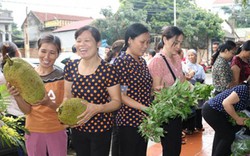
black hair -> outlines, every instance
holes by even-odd
[[[144,33],[145,33],[149,32],[148,28],[142,24],[140,23],[135,23],[131,25],[130,25],[127,29],[125,33],[125,44],[123,48],[122,47],[121,51],[126,51],[126,49],[127,49],[129,45],[128,42],[129,38],[134,39],[138,36]]]
[[[72,52],[75,53],[77,52],[75,45],[73,45],[72,48]]]
[[[110,62],[112,58],[114,58],[118,53],[119,55],[119,53],[123,47],[125,42],[124,40],[117,40],[112,44],[111,49],[107,54],[107,58],[106,56],[105,61]]]
[[[153,58],[156,54],[155,50],[151,49],[150,49],[148,53],[149,54],[150,54]]]
[[[176,36],[177,37],[179,37],[181,35],[185,36],[184,35],[183,31],[179,28],[175,26],[169,26],[165,28],[162,34],[162,38],[161,41],[163,44],[164,45],[163,37],[164,38],[165,36],[167,40],[172,38]],[[175,46],[173,45],[177,43],[174,42],[172,46]]]
[[[2,54],[3,45],[4,47],[5,45],[7,52],[8,56],[11,58],[16,56],[16,52],[18,49],[18,48],[15,43],[9,41],[5,41],[5,42],[0,43],[0,50]]]
[[[228,40],[223,44],[221,46],[220,44],[217,50],[212,56],[211,64],[212,66],[215,62],[220,53],[224,53],[227,49],[229,51],[235,48],[236,48],[236,43],[234,41]]]
[[[158,53],[163,47],[163,42],[161,40],[157,45],[155,49]]]
[[[75,41],[77,39],[79,35],[80,35],[85,31],[89,31],[95,40],[96,42],[100,42],[101,41],[101,37],[100,33],[98,29],[92,26],[86,25],[88,26],[84,26],[80,28],[77,30],[76,29],[75,36]]]
[[[43,43],[51,43],[56,46],[58,54],[61,52],[61,43],[60,39],[56,36],[49,34],[51,35],[46,35],[41,37],[38,41],[37,43],[38,47],[38,49],[40,49]]]
[[[250,51],[250,40],[248,40],[242,44],[237,50],[236,54],[238,54],[242,51],[245,50],[246,51]]]

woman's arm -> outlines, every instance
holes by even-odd
[[[62,100],[65,100],[71,98],[72,98],[71,90],[72,82],[65,80],[64,81],[64,99]]]
[[[155,76],[151,78],[153,78],[153,90],[156,91],[160,91],[163,87],[167,87],[165,86],[163,86],[161,85],[162,79],[163,78]]]
[[[232,86],[234,86],[239,85],[240,73],[240,69],[237,65],[233,65],[231,68],[233,75],[233,81]]]
[[[236,123],[239,125],[244,125],[244,121],[246,118],[239,117],[234,108],[234,107],[232,106],[240,101],[239,97],[235,91],[233,91],[227,98],[223,100],[222,104],[226,112],[234,119],[235,119]]]
[[[29,114],[31,111],[31,105],[26,102],[21,96],[18,90],[13,86],[12,86],[8,83],[7,82],[7,87],[9,92],[15,99],[18,105],[18,106],[23,113],[25,114]]]
[[[121,106],[121,98],[120,85],[118,84],[111,87],[108,87],[107,89],[111,99],[110,102],[109,102],[105,104],[96,104],[83,102],[83,104],[87,105],[87,109],[80,115],[77,117],[82,119],[78,121],[79,126],[80,125],[85,123],[89,120],[95,115],[99,113],[103,113],[112,112],[120,108]]]

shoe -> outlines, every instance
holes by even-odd
[[[182,138],[185,138],[186,136],[185,132],[182,132]]]
[[[193,133],[193,131],[191,130],[186,130],[188,129],[184,130],[183,130],[185,134],[190,135],[194,134]]]
[[[203,128],[196,128],[197,133],[198,132],[202,132],[206,130]]]

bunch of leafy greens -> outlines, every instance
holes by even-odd
[[[21,146],[25,152],[24,139],[24,137],[18,132],[23,131],[28,132],[21,123],[25,119],[21,118],[17,118],[15,119],[11,117],[7,117],[5,116],[7,107],[10,102],[11,102],[10,98],[10,94],[8,92],[7,88],[5,84],[1,85],[0,86],[0,137],[1,143],[4,147],[5,145],[12,146]]]
[[[244,125],[250,129],[250,118],[247,116],[248,115],[243,112],[235,112],[237,113],[239,117],[246,118],[248,118],[244,121]],[[229,123],[230,121],[232,125],[237,125],[236,120],[234,120],[230,115],[229,119]]]
[[[180,116],[183,120],[187,118],[192,112],[193,108],[197,107],[198,100],[207,100],[211,96],[211,92],[214,88],[210,85],[197,83],[193,86],[187,81],[181,82],[177,79],[175,83],[171,86],[167,88],[163,88],[160,92],[155,92],[155,98],[152,103],[151,106],[144,110],[147,115],[143,120],[139,127],[139,131],[145,139],[149,139],[155,142],[160,142],[160,137],[164,136],[164,131],[162,127],[162,123],[168,123],[170,119],[173,119]]]
[[[249,154],[250,152],[250,139],[242,139],[244,140],[240,140],[234,141],[231,147],[232,153],[233,151],[232,156],[245,156]]]
[[[7,106],[10,101],[9,96],[9,92],[8,94],[7,88],[5,84],[1,85],[0,86],[0,114],[1,112],[5,112],[5,111],[7,108]]]

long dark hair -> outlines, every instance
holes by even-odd
[[[123,47],[125,42],[124,40],[117,40],[112,44],[111,49],[107,54],[107,58],[106,56],[105,61],[110,62],[112,59],[113,58],[119,54],[119,53]]]
[[[163,39],[165,36],[167,40],[172,38],[176,36],[176,37],[180,37],[178,36],[183,35],[184,37],[184,34],[182,30],[178,27],[174,26],[169,26],[167,27],[163,30],[161,42],[163,43],[163,46],[165,44],[163,40]],[[175,46],[173,45],[177,43],[174,42],[172,46]]]
[[[236,54],[238,54],[242,51],[245,50],[246,51],[250,51],[250,40],[248,40],[242,44],[237,50]]]
[[[125,33],[125,44],[123,48],[122,48],[120,53],[119,54],[120,56],[122,51],[126,51],[129,45],[128,42],[129,38],[134,39],[138,36],[145,33],[149,32],[148,28],[142,24],[140,23],[135,23],[131,25],[127,28],[127,29]]]
[[[228,40],[223,44],[221,46],[220,44],[217,50],[212,56],[211,64],[212,66],[215,62],[220,53],[222,53],[226,51],[227,49],[229,51],[235,48],[236,48],[236,43],[234,41]]]

